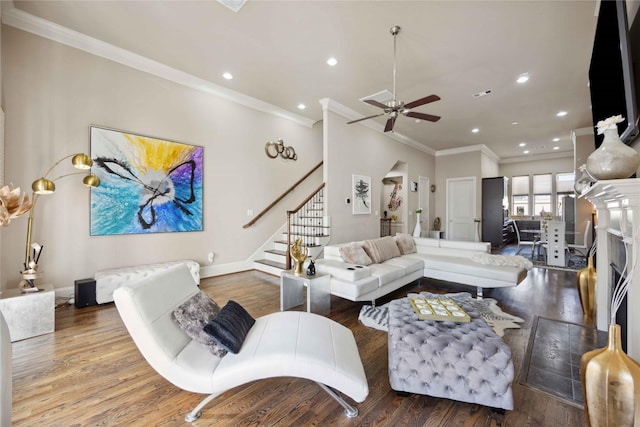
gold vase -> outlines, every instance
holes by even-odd
[[[583,355],[580,362],[580,374],[587,421],[591,427],[614,427],[634,426],[640,422],[640,365],[624,353],[621,346],[621,338],[620,325],[610,323],[608,331],[608,343],[606,347],[588,352]]]
[[[595,308],[595,295],[596,275],[596,271],[593,265],[593,257],[588,257],[587,266],[579,271],[576,277],[576,281],[582,308],[585,315],[589,317],[593,316]]]

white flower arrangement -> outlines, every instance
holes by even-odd
[[[610,129],[617,129],[617,124],[625,120],[621,115],[616,115],[618,116],[613,116],[601,121],[597,122],[597,131],[598,135],[603,134],[605,130]]]

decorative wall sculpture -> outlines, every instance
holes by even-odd
[[[270,141],[265,144],[265,152],[268,157],[274,159],[280,155],[283,159],[288,160],[297,160],[297,155],[294,148],[291,146],[284,146],[284,143],[282,139],[278,139],[276,142]]]
[[[90,131],[91,153],[94,163],[94,172],[101,180],[101,186],[91,190],[91,236],[148,233],[199,231],[203,230],[202,200],[203,188],[203,147],[195,146],[91,126]]]

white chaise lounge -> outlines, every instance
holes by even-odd
[[[354,417],[359,413],[332,389],[338,390],[358,402],[363,402],[368,394],[368,384],[353,334],[349,329],[327,318],[306,312],[278,312],[257,318],[247,335],[238,354],[228,354],[221,358],[213,355],[209,350],[189,337],[172,319],[172,312],[181,304],[200,291],[186,265],[178,265],[153,274],[135,283],[117,288],[114,292],[114,301],[126,327],[143,356],[158,373],[179,388],[196,393],[210,394],[185,417],[186,421],[191,422],[199,418],[201,409],[215,397],[237,386],[261,379],[277,377],[298,377],[315,381],[343,407],[347,416]]]

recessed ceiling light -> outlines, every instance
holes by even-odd
[[[523,147],[527,145],[525,142],[521,142],[520,144],[519,142],[519,147]]]
[[[517,125],[520,123],[518,121],[514,121],[510,123],[513,125]]]
[[[559,146],[555,146],[554,145],[553,150],[559,150],[560,147]]]
[[[529,150],[525,150],[524,153],[524,154],[528,154],[531,152]]]
[[[529,76],[528,73],[523,73],[518,77],[516,81],[521,84],[526,82],[529,80]]]
[[[556,115],[559,117],[563,117],[567,115],[568,114],[567,111],[559,111]]]
[[[229,80],[233,79],[233,75],[231,73],[227,72],[226,72],[222,74],[223,78]]]
[[[338,62],[336,58],[332,57],[328,59],[327,62],[328,65],[333,66],[337,65]]]
[[[419,123],[423,120],[420,119],[415,119],[415,123]]]
[[[553,138],[552,140],[553,142],[557,142],[561,139],[557,137],[555,138]]]
[[[470,131],[473,133],[477,133],[479,132],[479,128],[474,128]]]
[[[297,108],[301,110],[304,110],[306,107],[306,105],[302,103],[298,104]]]

